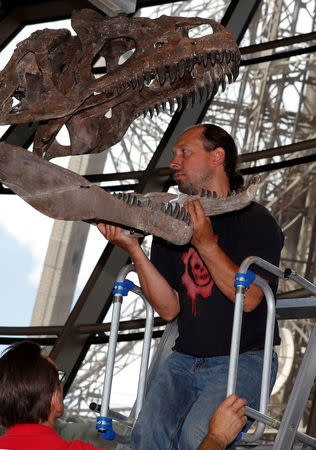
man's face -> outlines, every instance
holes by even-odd
[[[191,195],[195,195],[199,193],[202,188],[208,188],[213,177],[212,167],[210,163],[212,158],[212,152],[205,151],[201,138],[203,127],[201,126],[192,128],[184,132],[177,140],[173,150],[173,157],[169,165],[169,166],[174,172],[174,177],[181,192]]]

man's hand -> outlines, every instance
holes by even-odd
[[[140,246],[139,245],[138,239],[126,234],[120,226],[112,225],[105,223],[101,222],[97,224],[99,230],[109,242],[118,246],[129,253],[135,248]]]
[[[210,419],[209,431],[199,448],[199,450],[220,450],[225,449],[227,445],[231,443],[246,424],[247,420],[244,407],[247,403],[247,399],[240,398],[233,394],[232,394],[223,401]]]
[[[210,219],[206,216],[203,208],[199,200],[189,200],[184,204],[185,208],[190,214],[194,226],[193,235],[191,240],[191,244],[198,250],[207,246],[216,245],[216,242],[212,226]]]

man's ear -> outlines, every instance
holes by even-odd
[[[224,164],[225,162],[225,149],[221,147],[218,147],[212,151],[213,160],[213,164],[216,168],[217,167]]]
[[[55,412],[57,417],[59,417],[63,414],[64,410],[63,398],[62,389],[58,388],[56,388],[52,396],[51,403],[51,410]]]

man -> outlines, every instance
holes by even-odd
[[[81,450],[104,450],[78,440],[68,442],[59,436],[54,429],[55,421],[62,416],[64,411],[62,386],[58,371],[53,361],[41,353],[41,348],[37,344],[29,342],[22,342],[11,347],[0,359],[0,424],[6,428],[5,436],[0,436],[0,448],[12,450],[54,450],[58,449]]]
[[[269,212],[262,206],[254,202],[243,209],[210,218],[206,217],[199,201],[191,200],[185,205],[192,218],[194,230],[190,245],[178,247],[154,238],[150,262],[136,239],[125,235],[119,227],[106,224],[98,224],[99,229],[108,240],[126,250],[132,258],[145,296],[160,315],[167,320],[178,319],[179,334],[173,352],[162,365],[151,384],[143,407],[132,434],[132,448],[136,450],[167,449],[196,450],[208,431],[207,416],[211,416],[225,397],[226,390],[235,296],[234,277],[241,262],[249,255],[259,256],[278,266],[283,240],[282,232]],[[189,194],[197,194],[204,188],[223,196],[243,185],[243,178],[236,172],[237,158],[237,149],[231,136],[218,126],[206,124],[187,129],[176,141],[170,166],[173,170],[180,191]],[[261,289],[252,284],[245,296],[236,394],[246,398],[251,407],[258,408],[263,357],[266,311],[266,306]],[[268,281],[275,293],[277,286],[277,278],[255,266],[254,271]],[[275,380],[277,369],[277,355],[273,353],[271,389]],[[275,345],[281,343],[276,325],[274,340]]]
[[[51,359],[41,353],[41,348],[37,344],[25,341],[10,347],[0,360],[0,424],[7,428],[5,436],[0,436],[0,448],[14,450],[34,450],[38,449],[53,450],[59,449],[80,450],[102,450],[78,440],[70,442],[65,441],[54,430],[55,421],[62,416],[64,409],[61,379],[59,379],[59,372]],[[246,423],[246,419],[244,407],[247,401],[231,394],[220,406],[211,419],[208,434],[201,445],[200,450],[223,450],[230,441],[231,442]]]

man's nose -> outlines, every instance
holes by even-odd
[[[181,164],[180,158],[178,156],[174,156],[170,162],[169,164],[169,168],[170,168],[175,170],[180,168]]]

